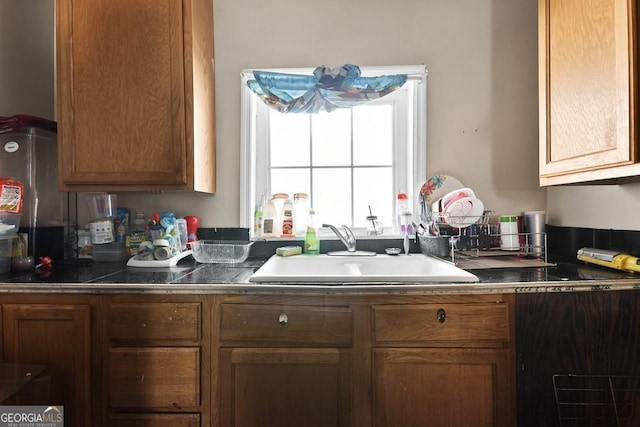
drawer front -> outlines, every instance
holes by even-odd
[[[200,414],[110,414],[108,425],[110,427],[200,427]]]
[[[109,338],[116,340],[151,340],[155,339],[162,340],[199,340],[201,335],[201,303],[114,303],[109,306]]]
[[[374,340],[378,343],[396,342],[413,343],[494,341],[495,342],[508,342],[510,338],[509,304],[500,303],[480,304],[434,304],[373,306]]]
[[[177,410],[194,410],[200,405],[200,348],[186,348],[156,347],[154,348],[111,348],[108,355],[109,371],[109,407],[150,408],[159,408]]]
[[[353,309],[346,307],[286,306],[238,304],[222,304],[220,332],[222,342],[249,345],[296,345],[350,347],[352,343],[353,329]]]

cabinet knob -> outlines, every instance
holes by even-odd
[[[437,319],[440,323],[444,323],[446,319],[446,312],[443,308],[439,308],[441,309],[438,309],[436,317]]]
[[[282,326],[286,325],[288,321],[288,317],[286,313],[281,313],[279,316],[279,322]]]

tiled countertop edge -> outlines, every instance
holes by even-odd
[[[343,285],[339,284],[325,285],[253,284],[156,284],[104,283],[66,283],[62,284],[48,283],[0,283],[0,294],[17,293],[39,293],[58,294],[62,293],[91,294],[129,293],[136,294],[146,293],[154,294],[236,294],[257,295],[261,294],[312,295],[338,295],[342,294],[363,295],[397,294],[399,295],[452,294],[530,293],[551,292],[559,293],[564,292],[634,290],[640,290],[640,280],[625,279],[625,280],[567,282],[563,281],[555,282],[449,284],[445,285],[423,284],[407,284]]]

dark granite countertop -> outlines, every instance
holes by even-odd
[[[542,267],[482,269],[470,271],[481,279],[479,283],[465,284],[418,284],[414,283],[398,284],[306,284],[302,285],[280,284],[257,284],[248,282],[250,277],[264,262],[265,258],[251,258],[240,264],[200,264],[188,256],[175,267],[153,268],[127,267],[125,262],[102,263],[90,261],[71,265],[54,265],[52,269],[0,274],[0,293],[40,292],[49,293],[222,293],[385,293],[393,292],[410,293],[487,293],[532,292],[565,292],[591,290],[640,289],[640,275],[605,268],[570,259],[548,259],[556,266]]]

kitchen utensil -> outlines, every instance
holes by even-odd
[[[412,225],[417,234],[421,235],[425,233],[426,231],[425,227],[421,224],[423,223],[417,224],[412,221]]]

